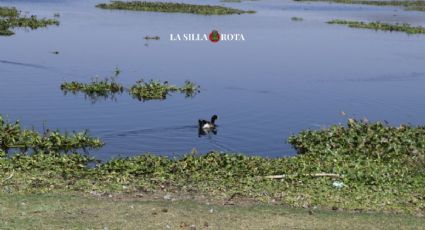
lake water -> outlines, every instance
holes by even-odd
[[[24,127],[42,129],[43,125],[68,131],[89,129],[91,134],[104,140],[106,144],[101,150],[90,152],[96,157],[106,160],[119,156],[129,156],[147,152],[164,155],[180,155],[195,149],[203,153],[216,150],[274,157],[292,155],[296,153],[286,141],[289,136],[305,129],[317,129],[338,123],[345,123],[347,118],[340,114],[343,110],[349,117],[385,120],[395,125],[401,123],[424,124],[425,68],[425,35],[414,35],[353,29],[338,25],[329,25],[324,22],[333,19],[349,19],[366,21],[405,22],[417,25],[425,25],[425,12],[405,11],[399,8],[267,0],[225,4],[218,1],[201,1],[207,4],[222,4],[236,8],[257,10],[256,14],[224,16],[204,16],[184,14],[101,10],[94,7],[98,0],[78,0],[8,1],[0,0],[2,6],[13,6],[40,16],[53,17],[54,12],[60,14],[60,26],[32,31],[16,30],[16,36],[0,38],[0,114],[11,120],[20,119]],[[181,84],[186,80],[196,81],[202,88],[201,93],[189,99],[175,93],[163,101],[140,102],[123,93],[114,100],[100,100],[94,103],[81,95],[63,95],[59,87],[63,81],[88,81],[95,76],[107,77],[112,75],[116,66],[123,70],[118,80],[128,87],[140,78],[166,80],[174,84]],[[168,40],[171,33],[209,33],[213,28],[222,33],[243,33],[246,40],[242,42],[177,42]],[[219,114],[217,135],[198,137],[196,124],[199,118],[210,118],[212,114]],[[145,35],[159,35],[160,41],[145,41]],[[295,16],[304,18],[301,22],[290,21]],[[51,54],[57,50],[59,55]]]

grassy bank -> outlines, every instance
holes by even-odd
[[[333,24],[346,25],[351,28],[371,29],[375,30],[395,32],[404,32],[408,34],[425,34],[425,27],[419,26],[412,26],[408,24],[390,24],[378,22],[368,22],[370,23],[354,21],[341,20],[338,19],[330,21],[326,22],[329,24]]]
[[[121,10],[146,11],[158,12],[175,13],[187,13],[205,15],[223,15],[236,14],[251,13],[255,13],[255,11],[247,11],[220,6],[187,4],[185,3],[159,2],[133,1],[128,2],[118,1],[113,1],[110,3],[102,3],[95,6],[102,9]]]
[[[359,0],[295,0],[293,1],[304,2],[328,2],[332,3],[351,4],[362,4],[366,5],[383,6],[397,6],[404,7],[404,9],[409,10],[421,11],[425,11],[425,1],[407,1],[409,0],[403,1],[379,1]]]
[[[315,210],[311,212],[304,209],[297,209],[274,205],[251,204],[226,206],[185,200],[168,201],[161,199],[139,197],[135,198],[123,197],[101,198],[77,195],[65,195],[52,194],[48,195],[9,195],[0,197],[0,229],[139,229],[141,225],[148,229],[279,229],[338,229],[420,229],[425,223],[423,218],[404,215],[365,214]]]
[[[14,35],[13,28],[28,28],[33,30],[39,28],[46,27],[50,25],[59,25],[59,21],[55,19],[47,19],[45,18],[39,19],[34,15],[29,16],[23,15],[16,8],[10,7],[0,7],[0,36],[9,36]]]
[[[229,202],[239,199],[249,199],[266,202],[273,202],[297,207],[342,210],[401,212],[425,215],[425,128],[408,126],[392,127],[379,123],[368,124],[351,120],[347,126],[336,125],[324,130],[303,132],[290,138],[289,142],[300,152],[296,157],[268,158],[213,152],[205,155],[191,154],[175,159],[151,155],[145,155],[108,161],[93,167],[86,167],[93,160],[81,154],[47,154],[40,152],[31,155],[19,154],[9,157],[0,157],[0,192],[4,194],[80,192],[84,193],[113,194],[157,193],[164,192],[175,194],[200,194]]]

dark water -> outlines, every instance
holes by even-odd
[[[25,127],[42,128],[44,122],[49,127],[68,131],[89,129],[92,134],[100,137],[107,143],[103,150],[91,153],[102,160],[147,152],[168,155],[177,155],[189,152],[194,148],[201,152],[217,150],[276,157],[295,154],[286,141],[287,137],[305,129],[316,129],[337,123],[344,123],[347,118],[340,115],[342,110],[352,117],[374,120],[386,120],[393,124],[406,123],[423,124],[425,117],[424,100],[425,92],[425,36],[352,29],[323,23],[331,19],[377,20],[392,22],[406,22],[417,25],[425,25],[425,13],[401,10],[393,7],[379,7],[317,3],[298,3],[290,1],[261,1],[225,4],[233,7],[258,10],[256,15],[206,16],[119,11],[107,11],[93,8],[98,1],[84,0],[0,1],[0,5],[13,5],[25,11],[48,17],[60,12],[61,26],[34,31],[16,30],[16,36],[0,38],[0,113],[12,120],[20,119]],[[103,100],[93,103],[82,95],[63,95],[58,86],[65,80],[89,81],[94,76],[110,76],[117,65],[123,71],[118,80],[128,86],[141,78],[166,80],[179,85],[189,78],[202,86],[202,92],[191,100],[174,94],[164,101],[139,102],[124,94],[112,100]],[[169,42],[170,33],[209,33],[214,28],[223,33],[243,33],[247,41],[212,44],[208,42]],[[219,115],[217,135],[199,138],[196,126],[197,118],[208,118],[215,113]],[[144,41],[145,35],[160,35],[160,41]],[[291,22],[293,16],[305,18],[303,22]],[[224,4],[217,1],[202,1],[206,3]],[[57,50],[59,55],[51,54]]]

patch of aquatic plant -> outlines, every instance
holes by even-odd
[[[158,36],[145,36],[144,39],[147,40],[160,40],[160,37]]]
[[[95,103],[100,97],[105,98],[115,98],[115,94],[124,92],[125,91],[129,93],[132,97],[142,101],[159,99],[160,100],[166,99],[170,92],[178,92],[183,94],[187,97],[192,97],[200,92],[200,86],[190,81],[185,81],[184,85],[180,87],[174,85],[170,85],[167,81],[162,82],[153,80],[146,82],[142,80],[138,81],[128,89],[126,88],[116,81],[121,71],[120,69],[116,68],[115,72],[115,76],[104,79],[95,78],[89,83],[83,83],[74,81],[70,82],[64,82],[60,87],[62,91],[66,94],[70,92],[75,94],[81,92],[88,96]]]
[[[65,91],[78,92],[80,91],[90,95],[93,94],[102,96],[104,95],[108,95],[109,93],[113,93],[122,92],[124,88],[120,84],[113,81],[109,79],[101,79],[95,78],[89,83],[83,83],[72,81],[74,82],[66,82],[61,85],[61,89]]]
[[[221,2],[225,2],[236,3],[240,3],[243,1],[241,0],[221,0]]]
[[[291,20],[294,21],[303,21],[303,18],[301,17],[292,17]]]
[[[18,17],[20,13],[19,12],[16,8],[12,7],[1,7],[0,5],[0,17]]]
[[[420,11],[425,11],[425,5],[424,1],[420,1],[423,2],[419,5],[420,4],[416,5],[413,4],[405,6],[405,10]]]
[[[113,1],[109,3],[102,3],[95,6],[102,9],[128,10],[141,11],[168,12],[169,13],[188,13],[206,15],[219,15],[236,14],[251,13],[255,13],[255,11],[247,11],[220,6],[187,4],[185,3],[161,2],[134,1],[127,2],[121,1]]]
[[[403,7],[407,10],[424,11],[425,11],[425,1],[419,0],[421,1],[407,1],[409,0],[403,1],[396,1],[398,0],[390,1],[380,1],[360,0],[295,0],[293,1],[304,2],[329,2],[333,3],[352,4],[362,4],[366,5],[383,6],[399,6]]]
[[[89,83],[83,83],[74,81],[70,82],[65,82],[61,84],[60,88],[65,94],[69,92],[73,93],[82,92],[93,100],[97,100],[100,97],[106,98],[111,97],[117,93],[122,93],[125,89],[121,84],[116,82],[116,80],[119,75],[121,71],[117,68],[115,71],[115,76],[103,79],[95,78]]]
[[[220,2],[235,3],[248,2],[252,2],[259,1],[261,0],[220,0]]]
[[[174,85],[170,85],[167,81],[163,82],[159,81],[151,80],[147,82],[140,80],[128,90],[133,97],[143,101],[157,99],[161,100],[166,99],[167,95],[171,92],[179,92],[183,93],[188,97],[194,96],[195,94],[199,93],[199,86],[194,83],[190,81],[186,81],[182,87],[178,87]]]
[[[11,29],[10,31],[8,27],[3,27],[1,21],[0,22],[0,36],[10,36],[14,34],[15,33],[11,31]]]
[[[29,16],[21,15],[20,11],[15,8],[4,7],[0,7],[0,36],[10,36],[15,33],[11,30],[14,28],[26,28],[35,29],[43,27],[46,27],[50,25],[59,25],[59,21],[55,19],[47,19],[45,18],[39,19],[34,15]]]
[[[15,27],[23,27],[32,29],[36,29],[42,27],[46,27],[49,25],[59,25],[59,22],[55,19],[39,19],[34,15],[28,17],[15,18],[13,19],[5,20],[9,23],[12,28]]]
[[[233,199],[250,198],[266,202],[273,201],[297,207],[339,209],[414,213],[420,215],[425,214],[425,170],[424,164],[425,138],[424,127],[401,126],[393,127],[380,123],[367,123],[350,120],[347,126],[337,125],[323,130],[305,131],[288,139],[301,154],[293,157],[270,158],[213,152],[203,155],[192,153],[179,158],[172,158],[150,155],[144,155],[113,160],[90,167],[85,166],[91,161],[87,156],[73,154],[69,155],[51,154],[18,155],[0,158],[0,193],[36,193],[52,191],[76,191],[104,193],[143,193],[156,192],[200,194],[224,199],[231,203]]]
[[[169,85],[168,82],[163,82],[151,80],[149,82],[145,82],[141,80],[134,85],[130,88],[130,94],[139,99],[140,100],[161,99],[165,99],[169,92],[177,91],[177,86]]]
[[[196,95],[196,94],[200,92],[200,86],[196,84],[193,82],[189,81],[185,81],[184,85],[179,88],[178,91],[185,94],[186,97],[192,97]]]
[[[367,23],[363,22],[353,21],[341,20],[337,19],[335,20],[329,21],[326,23],[331,24],[335,24],[346,25],[352,28],[372,29],[376,30],[387,31],[391,31],[404,32],[408,34],[424,34],[425,32],[425,27],[419,26],[412,26],[408,24],[390,24],[378,22],[371,22]]]
[[[61,133],[58,131],[45,130],[42,134],[34,130],[22,129],[19,121],[12,123],[6,122],[0,114],[0,152],[6,153],[10,150],[14,150],[23,153],[32,152],[55,153],[75,151],[79,149],[96,149],[102,147],[103,143],[98,139],[90,136],[87,132]]]

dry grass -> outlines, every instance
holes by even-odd
[[[402,215],[371,214],[361,213],[351,213],[336,211],[310,211],[306,209],[297,209],[274,205],[256,205],[252,203],[232,205],[214,205],[203,202],[196,202],[192,200],[173,200],[137,198],[120,199],[77,195],[51,195],[8,195],[0,198],[0,229],[135,229],[267,229],[408,229],[419,229],[425,225],[425,219],[418,217]]]

